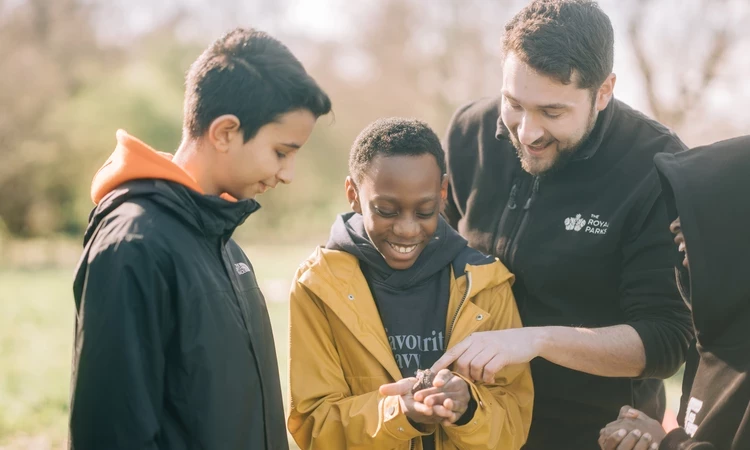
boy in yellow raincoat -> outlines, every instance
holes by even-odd
[[[362,132],[352,147],[345,189],[353,212],[337,217],[327,246],[318,250],[297,270],[291,292],[290,319],[290,369],[291,411],[287,426],[301,449],[519,449],[525,443],[531,419],[533,388],[528,364],[507,367],[498,373],[492,383],[475,383],[445,369],[436,374],[433,382],[421,391],[416,386],[415,371],[429,368],[447,350],[474,332],[522,326],[511,288],[513,276],[498,260],[476,252],[441,217],[448,191],[443,150],[435,133],[421,121],[395,118],[376,121]]]

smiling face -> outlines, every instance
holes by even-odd
[[[576,81],[566,84],[536,71],[511,52],[504,61],[501,116],[504,124],[509,130],[511,140],[517,151],[524,170],[534,175],[539,175],[562,167],[585,142],[595,126],[598,113],[606,107],[610,100],[615,80],[614,75],[610,76],[597,91],[579,88]]]
[[[294,177],[295,159],[298,151],[308,140],[316,121],[315,116],[308,110],[300,109],[282,115],[274,121],[261,127],[255,136],[246,142],[238,122],[232,126],[231,132],[227,132],[227,144],[222,146],[223,151],[219,152],[214,172],[214,177],[221,192],[225,192],[238,199],[249,199],[274,187],[279,183],[290,184]]]
[[[688,254],[684,236],[681,225],[680,219],[679,217],[670,224],[670,230],[675,236],[674,241],[677,245],[680,252],[684,254],[684,258],[682,264],[684,267],[689,269],[689,265]]]
[[[447,180],[443,176],[434,155],[427,153],[414,156],[377,156],[369,164],[358,186],[350,176],[346,181],[346,193],[353,210],[363,216],[365,228],[370,239],[390,267],[396,270],[405,270],[412,266],[431,239],[438,226],[439,215],[442,211],[447,194]]]

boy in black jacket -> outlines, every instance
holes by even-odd
[[[670,227],[684,259],[677,267],[677,279],[685,302],[691,307],[699,359],[687,362],[681,415],[684,419],[683,426],[666,434],[659,424],[641,412],[624,406],[619,419],[602,430],[600,444],[602,448],[623,450],[649,448],[664,450],[750,450],[750,310],[750,286],[747,282],[750,266],[747,259],[750,252],[747,224],[750,220],[750,205],[746,198],[750,191],[750,136],[728,140],[675,155],[659,155],[654,159],[667,195],[669,216],[674,219]]]
[[[216,41],[193,63],[187,75],[182,143],[174,156],[156,151],[123,131],[117,131],[117,148],[93,179],[91,194],[95,205],[84,240],[85,247],[73,285],[77,311],[70,422],[70,447],[77,450],[128,449],[284,450],[288,448],[276,355],[268,312],[249,260],[231,237],[235,228],[260,207],[253,197],[279,184],[292,182],[295,154],[307,140],[318,117],[330,111],[330,100],[285,46],[265,33],[237,28]]]

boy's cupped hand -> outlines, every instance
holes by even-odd
[[[401,397],[402,408],[409,419],[417,423],[450,425],[456,422],[468,408],[471,396],[467,382],[446,369],[438,372],[433,381],[433,386],[411,394],[417,379],[413,377],[403,379],[393,383],[382,385],[379,390],[380,394],[387,396],[396,395]]]

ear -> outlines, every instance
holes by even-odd
[[[212,146],[218,151],[224,153],[228,152],[233,142],[238,138],[242,139],[243,135],[240,126],[240,121],[235,115],[229,114],[225,114],[213,120],[207,132],[207,137]]]
[[[447,174],[443,174],[442,178],[440,194],[441,199],[440,210],[441,214],[443,212],[446,206],[447,202],[448,190],[449,182]]]
[[[347,199],[353,211],[357,213],[362,214],[362,210],[357,189],[356,185],[354,181],[351,176],[347,176],[345,183],[345,188]]]
[[[614,88],[616,83],[616,74],[611,73],[600,87],[596,93],[595,106],[597,111],[601,111],[605,109],[609,103],[613,95]]]

